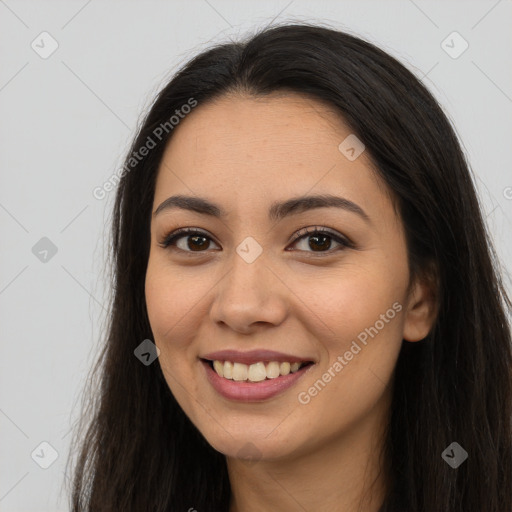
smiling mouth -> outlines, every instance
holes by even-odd
[[[231,361],[201,359],[206,363],[216,372],[218,376],[228,380],[243,382],[260,382],[275,379],[281,376],[285,376],[291,373],[295,373],[314,363],[312,361],[296,362],[261,361],[250,365]]]

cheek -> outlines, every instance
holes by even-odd
[[[191,327],[198,307],[197,290],[186,286],[176,274],[150,260],[146,274],[145,287],[145,294],[148,316],[154,338],[154,342],[160,351],[158,361],[169,388],[182,407],[189,413],[187,405],[187,397],[192,389],[185,390],[182,383],[188,383],[187,387],[195,385],[191,371],[196,361],[196,354],[192,352],[193,345],[190,340],[190,336],[194,331]]]
[[[179,317],[180,302],[176,300],[176,294],[172,291],[175,285],[158,272],[156,272],[154,267],[149,265],[145,283],[145,295],[148,315],[153,333],[156,338],[162,338],[165,333],[174,325]]]
[[[154,338],[154,342],[160,351],[159,362],[166,379],[175,396],[179,395],[182,387],[180,383],[186,382],[188,386],[195,385],[193,374],[198,364],[198,357],[196,340],[201,326],[208,317],[208,292],[214,284],[213,277],[195,275],[190,271],[172,266],[163,258],[156,256],[149,260],[146,274],[145,287],[145,293],[148,316]]]
[[[402,324],[402,315],[399,302],[381,296],[373,301],[358,301],[345,289],[346,294],[340,294],[340,307],[331,319],[330,326],[337,334],[321,340],[325,353],[325,358],[317,372],[303,382],[297,392],[296,398],[304,418],[321,418],[322,427],[318,427],[325,436],[334,436],[343,431],[364,423],[366,418],[371,418],[376,408],[385,411],[389,404],[390,384],[402,342],[401,334]]]
[[[201,305],[201,298],[204,294],[204,289],[197,280],[184,279],[180,272],[155,259],[149,260],[145,283],[145,295],[148,315],[154,335],[160,343],[165,343],[169,339],[183,339],[176,335],[176,331],[186,331],[183,326],[190,326]]]
[[[372,326],[377,322],[380,331],[381,324],[380,317],[390,310],[384,321],[388,320],[385,331],[389,331],[392,323],[396,334],[399,330],[399,323],[395,319],[397,311],[392,307],[395,302],[402,303],[406,286],[406,276],[403,272],[391,274],[390,269],[386,269],[381,265],[368,265],[348,266],[329,275],[324,275],[321,280],[311,278],[301,280],[300,289],[296,289],[308,311],[315,313],[314,317],[317,321],[317,335],[324,332],[325,338],[318,336],[318,340],[327,342],[330,349],[337,349],[338,345],[343,349],[344,345]]]
[[[192,356],[188,353],[190,345],[187,336],[190,336],[191,331],[189,322],[193,312],[193,298],[190,293],[181,292],[182,284],[168,272],[150,262],[146,276],[145,293],[148,316],[155,343],[160,351],[159,362],[164,376],[173,392],[175,391],[174,380],[183,381],[187,376],[187,369],[191,365],[183,363]]]
[[[404,292],[406,284],[406,272],[391,274],[388,269],[387,274],[381,266],[376,265],[372,267],[348,269],[325,281],[322,286],[308,286],[308,294],[302,295],[309,298],[307,304],[319,320],[317,327],[311,326],[316,332],[320,332],[318,326],[322,325],[321,331],[328,334],[318,337],[325,354],[321,380],[314,389],[308,387],[316,385],[313,381],[304,383],[301,390],[312,396],[322,395],[324,398],[315,398],[318,408],[333,400],[343,403],[349,410],[367,406],[377,399],[390,380],[402,342]]]

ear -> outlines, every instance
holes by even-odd
[[[408,296],[406,307],[403,331],[403,339],[410,342],[414,342],[422,340],[428,335],[432,328],[437,314],[437,308],[438,306],[436,297],[437,283],[434,283],[434,279],[424,276],[425,277],[415,279]]]

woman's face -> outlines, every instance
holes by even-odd
[[[225,96],[211,104],[200,105],[178,124],[166,149],[157,178],[151,226],[151,246],[146,278],[146,298],[149,318],[164,377],[183,410],[214,448],[230,457],[274,459],[296,456],[356,432],[371,432],[384,422],[390,403],[392,376],[403,338],[413,342],[426,336],[429,327],[422,313],[422,288],[418,285],[408,297],[409,273],[403,227],[383,183],[372,171],[367,156],[352,135],[339,118],[322,104],[295,94],[285,96],[273,94],[264,98]],[[165,248],[160,244],[179,228],[193,228],[201,233],[183,233]],[[197,205],[183,200],[155,210],[172,196],[189,196],[202,202]],[[332,205],[322,206],[313,196],[331,197]]]

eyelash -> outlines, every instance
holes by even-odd
[[[307,238],[314,235],[325,235],[339,243],[341,247],[324,251],[300,251],[315,254],[313,255],[322,257],[347,248],[355,248],[355,244],[347,238],[324,228],[316,226],[301,229],[293,236],[292,244],[303,238]],[[175,242],[186,235],[191,236],[201,236],[213,241],[208,234],[195,228],[180,228],[166,235],[158,244],[164,249],[174,245],[173,250],[178,250],[189,255],[193,255],[207,251],[185,251],[174,246]]]

